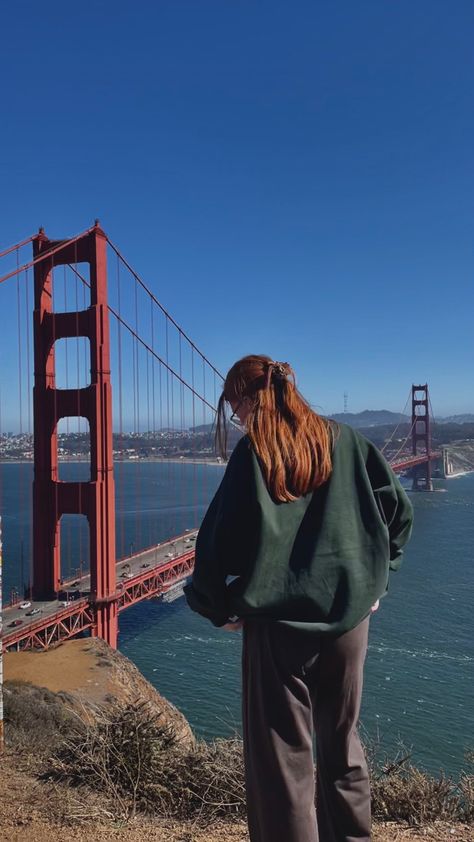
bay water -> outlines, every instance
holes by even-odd
[[[372,619],[361,721],[368,739],[378,742],[380,755],[396,751],[400,744],[412,751],[412,762],[433,773],[443,770],[456,776],[466,766],[465,751],[474,748],[474,612],[474,473],[435,483],[436,493],[410,493],[415,510],[415,525],[401,570],[391,576],[389,592]],[[119,649],[135,663],[148,680],[183,712],[198,735],[206,739],[229,735],[240,729],[240,633],[223,632],[189,610],[183,597],[168,604],[156,598],[128,609],[120,615]],[[151,462],[116,464],[117,550],[119,557],[197,526],[222,476],[223,466]],[[30,562],[32,465],[0,463],[0,511],[3,523],[4,563],[4,598],[27,581]],[[61,529],[62,572],[65,577],[87,567],[87,526],[84,518],[64,516]],[[65,463],[62,467],[62,479],[86,479],[86,466],[82,463]]]

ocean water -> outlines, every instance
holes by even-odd
[[[465,766],[465,751],[474,748],[474,645],[473,641],[474,567],[474,473],[437,483],[435,494],[412,493],[416,525],[400,571],[392,575],[389,592],[372,620],[361,721],[368,738],[380,742],[380,751],[393,752],[400,743],[412,750],[412,761],[435,774],[441,769],[456,776]],[[183,712],[197,733],[204,738],[229,735],[240,728],[240,669],[241,635],[219,630],[189,610],[183,598],[168,604],[156,598],[127,610],[120,617],[119,649],[136,664],[150,682]],[[117,546],[122,555],[197,525],[223,473],[220,466],[164,465],[157,463],[125,464],[117,469]],[[31,508],[26,490],[31,480],[31,466],[0,465],[0,508],[3,518],[4,548],[4,591],[6,597],[11,587],[27,578]],[[82,537],[75,518],[70,518],[62,530],[63,573],[76,571],[81,560],[86,564],[87,533],[83,524]],[[84,470],[84,466],[64,465],[64,479],[70,473]]]

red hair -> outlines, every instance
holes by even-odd
[[[218,406],[216,429],[216,446],[220,455],[226,458],[227,438],[225,403],[241,404],[246,397],[251,405],[246,421],[247,434],[258,458],[270,493],[275,500],[282,502],[294,500],[320,486],[329,478],[332,468],[332,451],[337,430],[337,425],[318,415],[296,389],[294,372],[289,364],[277,362],[264,355],[249,355],[236,362],[228,372]]]

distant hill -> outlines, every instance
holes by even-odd
[[[411,423],[411,417],[385,410],[365,410],[359,413],[339,413],[329,416],[337,421],[347,424],[357,429],[362,428],[368,428],[378,426],[391,425],[395,426],[399,423]]]
[[[335,420],[353,427],[357,429],[367,429],[373,427],[390,426],[393,428],[400,423],[411,424],[411,416],[382,409],[380,410],[365,410],[358,413],[336,413],[329,416]],[[441,424],[474,424],[474,414],[467,413],[445,417],[436,417],[435,422]],[[198,425],[193,428],[191,426],[190,431],[196,433],[213,433],[215,429],[214,424],[207,424],[205,425]]]
[[[203,424],[194,426],[189,428],[190,432],[196,433],[203,433],[207,434],[213,432],[215,427],[214,423],[210,424]]]
[[[439,418],[434,419],[439,423],[444,424],[454,423],[455,424],[470,424],[474,423],[474,414],[465,413],[467,414],[462,414]]]

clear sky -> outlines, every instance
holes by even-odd
[[[223,372],[244,353],[267,353],[294,366],[301,389],[312,402],[328,413],[342,411],[345,390],[350,411],[381,408],[401,411],[411,383],[429,381],[436,414],[474,411],[473,368],[474,272],[474,3],[470,0],[396,0],[304,0],[297,2],[230,0],[94,0],[78,3],[17,1],[3,5],[0,55],[2,87],[0,247],[9,245],[43,225],[52,238],[84,230],[96,218],[198,346]],[[6,416],[14,347],[14,319],[7,316],[15,290],[0,287],[2,392]]]

